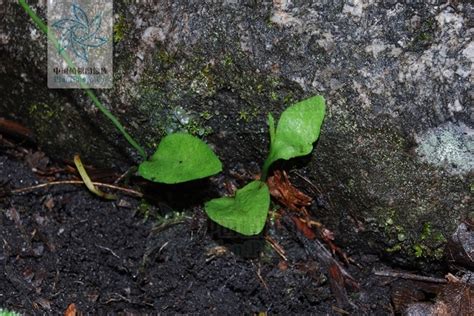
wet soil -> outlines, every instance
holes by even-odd
[[[362,249],[348,253],[359,265],[344,266],[358,283],[359,289],[351,288],[348,293],[349,303],[341,305],[337,291],[331,284],[331,277],[308,246],[315,241],[305,240],[282,222],[269,223],[265,234],[283,248],[287,260],[283,259],[263,237],[241,238],[210,223],[202,210],[202,203],[191,203],[177,210],[172,201],[180,202],[179,198],[167,191],[165,202],[153,203],[119,194],[117,201],[107,201],[93,195],[81,185],[57,185],[23,194],[3,196],[0,200],[0,307],[28,314],[43,313],[63,313],[72,302],[79,312],[97,314],[113,313],[214,314],[252,314],[262,312],[287,315],[294,314],[339,315],[347,313],[361,315],[389,315],[394,313],[391,300],[392,282],[373,274],[373,269],[386,267],[376,256],[364,254]],[[21,188],[45,182],[45,178],[34,172],[25,157],[19,158],[4,151],[0,153],[0,188]],[[55,178],[68,177],[56,173]]]

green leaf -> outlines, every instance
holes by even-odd
[[[269,123],[271,143],[269,155],[264,164],[262,179],[265,179],[270,165],[277,160],[282,159],[288,160],[292,158],[309,154],[312,150],[312,144],[319,138],[320,130],[325,114],[325,99],[321,96],[315,96],[302,101],[288,107],[281,115],[276,131],[274,131],[273,117],[269,116],[268,125]]]
[[[139,165],[139,174],[146,179],[161,183],[172,184],[203,178],[216,174],[222,170],[222,165],[220,161],[207,144],[198,138],[186,133],[175,133],[167,136],[162,139],[155,153],[149,160],[144,162]]]
[[[259,234],[264,228],[270,204],[270,196],[268,186],[263,182],[256,179],[237,191],[235,197],[224,197],[208,201],[205,205],[205,211],[210,218],[222,226],[235,231],[243,235],[249,236]]]
[[[0,308],[0,316],[20,316],[20,314],[13,311],[11,311]]]

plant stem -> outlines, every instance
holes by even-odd
[[[108,118],[131,145],[136,149],[143,159],[146,159],[147,157],[145,150],[128,134],[122,124],[118,120],[98,99],[94,93],[89,86],[79,74],[75,74],[76,78],[81,86],[97,108]],[[46,34],[48,38],[53,44],[57,48],[61,45],[54,34],[34,11],[30,7],[24,0],[19,0],[20,4],[28,15],[29,15],[36,25],[42,32]],[[65,60],[69,67],[76,68],[74,63],[69,56],[65,50],[60,50],[60,54]]]
[[[83,165],[79,155],[75,155],[74,158],[74,162],[79,173],[84,183],[90,191],[100,197],[111,200],[115,200],[116,196],[111,194],[105,193],[101,191],[94,186]]]
[[[269,168],[273,162],[274,162],[272,156],[271,158],[271,154],[270,156],[268,156],[264,163],[263,167],[262,168],[262,173],[261,178],[260,180],[264,182],[266,181],[268,174]]]

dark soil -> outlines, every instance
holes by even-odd
[[[360,265],[346,267],[359,284],[360,289],[349,291],[350,304],[343,306],[337,300],[326,269],[321,265],[306,244],[314,242],[310,240],[304,241],[288,226],[281,223],[269,226],[266,233],[284,249],[288,259],[286,263],[263,238],[235,239],[234,235],[209,224],[200,204],[189,207],[182,213],[176,213],[166,202],[155,206],[135,198],[120,196],[116,201],[107,201],[92,195],[84,186],[60,185],[20,195],[9,195],[0,200],[0,307],[24,313],[63,313],[72,302],[80,312],[97,314],[114,313],[143,313],[160,312],[166,314],[186,313],[201,314],[249,314],[263,312],[286,315],[293,314],[339,315],[346,310],[352,314],[383,315],[393,314],[390,294],[393,283],[372,274],[372,269],[384,267],[377,257],[355,253],[349,254]],[[38,176],[25,161],[5,152],[0,154],[0,188],[20,188],[47,181]]]

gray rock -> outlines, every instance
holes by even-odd
[[[447,250],[449,254],[450,259],[459,265],[462,265],[472,270],[474,267],[474,233],[472,229],[472,223],[468,222],[462,222],[457,228],[453,235],[449,238]],[[469,278],[473,276],[472,272],[468,272],[463,278],[467,284]]]
[[[248,169],[255,160],[261,164],[267,151],[268,139],[265,118],[269,111],[277,114],[294,101],[316,94],[324,95],[328,104],[328,112],[320,139],[309,162],[301,172],[320,187],[331,206],[315,214],[337,233],[338,242],[346,246],[365,246],[367,251],[391,255],[402,264],[440,259],[446,239],[472,207],[473,127],[472,86],[474,50],[472,20],[474,7],[469,1],[413,1],[409,2],[360,0],[327,2],[291,1],[179,1],[162,0],[152,2],[116,1],[114,80],[114,89],[97,91],[98,96],[150,153],[164,133],[184,129],[203,137],[214,146],[228,169],[242,162]],[[40,145],[53,156],[71,159],[74,152],[81,152],[84,161],[98,165],[129,164],[138,162],[138,156],[81,91],[47,90],[46,85],[46,39],[34,26],[18,5],[7,1],[5,18],[0,33],[1,113],[34,129]],[[45,8],[37,4],[34,8],[44,16]]]

